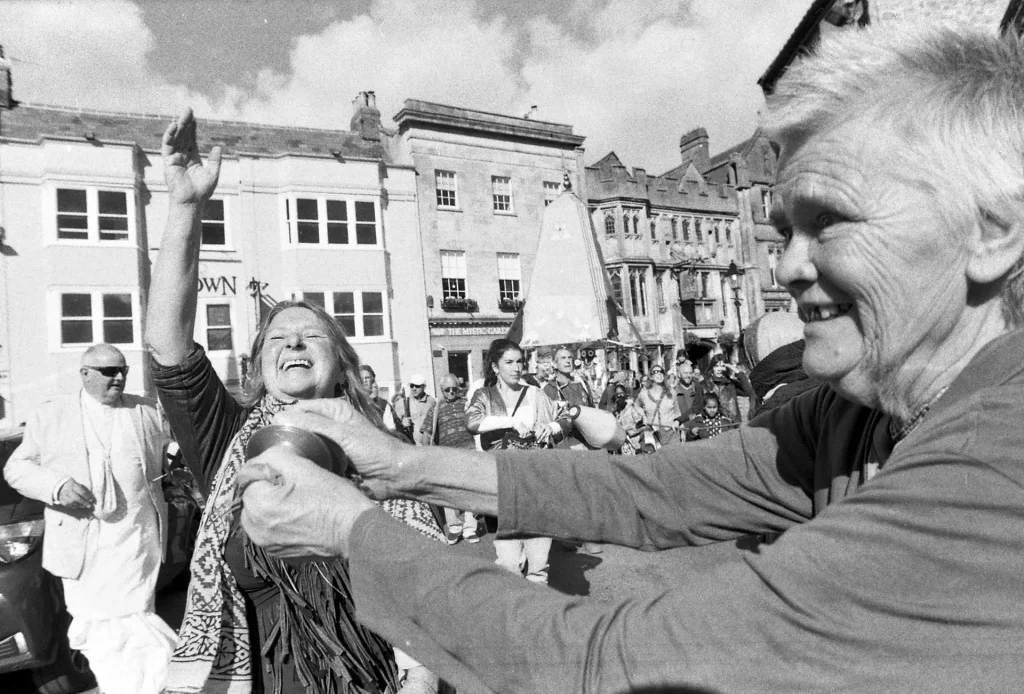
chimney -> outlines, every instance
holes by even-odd
[[[5,58],[3,47],[0,45],[0,109],[9,109],[13,107],[14,101],[12,91],[12,85],[11,62]]]
[[[374,91],[364,91],[359,93],[353,102],[353,114],[350,124],[350,131],[359,133],[364,140],[380,141],[381,137],[381,115],[376,106]]]
[[[684,166],[692,162],[699,172],[705,172],[710,163],[709,148],[709,139],[706,130],[701,126],[680,137],[680,149],[681,159]]]

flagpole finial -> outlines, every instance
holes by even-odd
[[[568,170],[563,172],[562,190],[565,192],[572,192],[572,185]]]

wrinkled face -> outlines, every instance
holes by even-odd
[[[343,379],[338,354],[327,331],[314,313],[302,307],[290,307],[277,314],[268,328],[260,359],[267,393],[282,399],[307,399],[333,396],[335,388]]]
[[[554,365],[557,371],[565,375],[571,374],[573,370],[573,355],[569,350],[563,349],[559,349],[556,353],[554,359]]]
[[[84,358],[80,371],[84,390],[96,401],[106,405],[110,405],[117,401],[123,393],[128,369],[123,355],[117,349],[112,349],[95,352]]]
[[[414,384],[410,383],[409,388],[410,397],[418,399],[422,399],[425,395],[425,384]]]
[[[796,300],[805,324],[804,368],[809,375],[828,381],[844,396],[871,407],[888,400],[886,393],[907,391],[910,382],[927,367],[930,355],[950,336],[966,307],[967,233],[956,233],[938,213],[942,202],[922,185],[898,176],[906,168],[893,160],[893,153],[900,151],[901,141],[883,130],[854,122],[811,137],[783,151],[773,221],[787,243],[777,276]]]
[[[683,362],[677,368],[677,373],[681,382],[685,385],[691,385],[693,378],[693,368],[689,363]]]
[[[460,393],[457,381],[453,378],[446,377],[441,380],[441,387],[443,396],[446,401],[452,402],[458,399]]]
[[[524,367],[524,361],[522,352],[514,349],[509,349],[504,352],[496,364],[492,364],[492,368],[498,376],[499,379],[508,386],[512,386],[518,384]]]

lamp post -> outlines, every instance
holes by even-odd
[[[735,261],[731,261],[726,273],[730,285],[734,293],[734,304],[736,308],[736,315],[738,327],[737,341],[738,341],[743,329],[740,310],[741,306],[740,289],[741,291],[741,277],[745,274],[745,270],[737,266]]]

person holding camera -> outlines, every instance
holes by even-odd
[[[735,366],[725,361],[725,357],[720,354],[713,357],[708,372],[703,380],[704,398],[713,393],[718,397],[722,414],[735,422],[743,421],[738,401],[740,395],[749,398],[753,393],[746,375]]]

